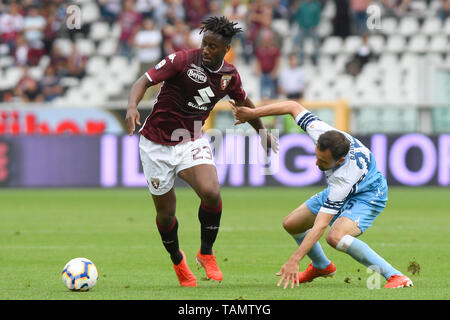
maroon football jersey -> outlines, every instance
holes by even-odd
[[[154,84],[163,82],[161,89],[155,101],[152,113],[146,119],[140,133],[150,140],[154,142],[166,145],[175,145],[183,141],[183,137],[178,133],[183,132],[189,133],[189,139],[194,140],[202,135],[201,128],[213,108],[218,101],[227,95],[238,103],[246,99],[246,94],[243,89],[239,74],[234,66],[224,61],[222,65],[217,71],[213,71],[202,65],[201,54],[201,49],[179,51],[169,55],[146,73],[147,78]]]

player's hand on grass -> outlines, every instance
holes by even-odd
[[[284,280],[284,289],[286,289],[290,282],[291,284],[291,288],[294,288],[295,283],[298,287],[299,285],[299,267],[298,263],[293,262],[290,260],[282,266],[280,270],[276,275],[281,277],[281,278],[278,283],[277,286],[281,286]]]
[[[137,108],[132,107],[128,107],[127,110],[126,116],[125,118],[128,132],[130,136],[132,136],[135,130],[135,124],[137,124],[140,126],[141,126],[140,119],[140,115],[138,110],[137,109]]]
[[[244,123],[257,117],[255,115],[255,110],[251,108],[241,106],[237,108],[235,101],[231,99],[230,98],[229,102],[231,105],[232,110],[233,114],[237,120],[235,123],[235,125]]]

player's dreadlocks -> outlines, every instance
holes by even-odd
[[[225,16],[219,17],[212,16],[202,22],[202,26],[200,29],[200,34],[206,31],[210,31],[221,35],[229,44],[231,41],[233,36],[240,32],[244,31],[240,28],[234,26],[238,24],[235,22],[230,22]]]

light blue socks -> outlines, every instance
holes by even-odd
[[[365,243],[349,235],[345,235],[340,241],[335,248],[348,254],[356,260],[365,266],[379,273],[384,276],[387,280],[393,275],[402,275],[402,273],[394,268]]]
[[[318,269],[324,269],[330,264],[330,260],[326,257],[321,246],[319,242],[317,241],[313,246],[309,252],[308,251],[307,255],[312,261],[313,266]],[[303,240],[309,231],[308,229],[306,232],[293,235],[292,236],[299,246],[300,246]]]

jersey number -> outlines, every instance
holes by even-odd
[[[206,146],[201,147],[203,148],[196,148],[192,150],[193,156],[193,160],[197,160],[205,158],[205,159],[212,160],[212,153],[210,147]],[[202,153],[203,150],[206,154],[207,155],[203,154]]]
[[[210,97],[214,97],[215,96],[214,93],[210,87],[208,85],[208,87],[201,89],[198,90],[200,96],[194,96],[196,102],[199,106],[211,102]]]

